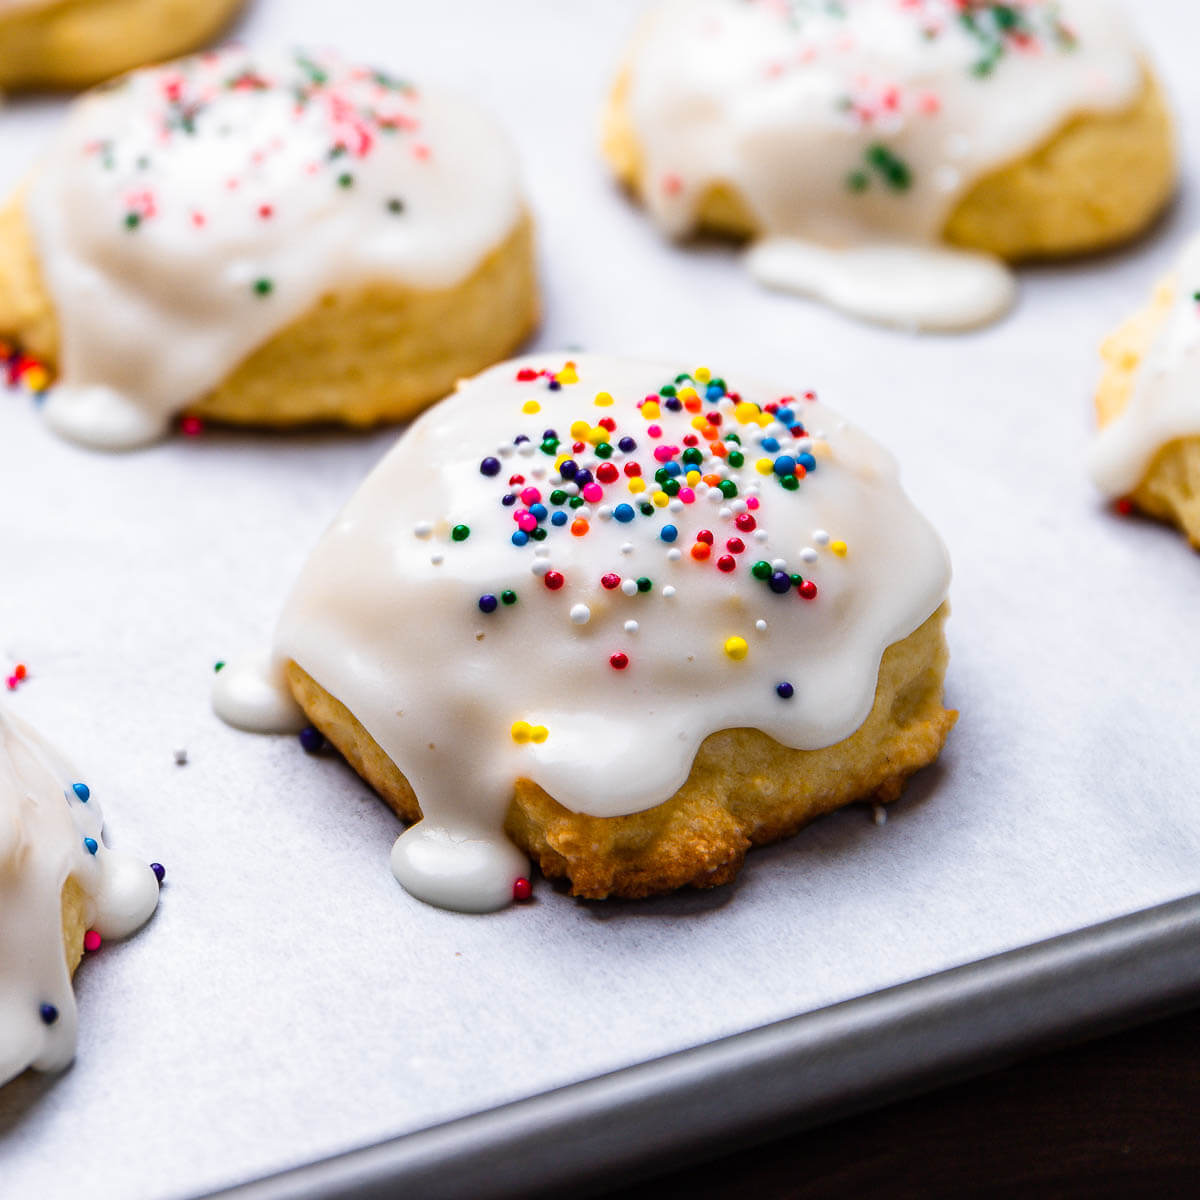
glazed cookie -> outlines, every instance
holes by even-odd
[[[0,708],[0,1085],[31,1067],[48,1071],[66,1066],[75,1054],[76,1010],[70,977],[86,949],[96,949],[99,936],[118,938],[132,933],[150,917],[157,904],[162,867],[150,866],[104,845],[102,813],[89,789],[50,746],[19,719]]]
[[[392,866],[403,886],[430,903],[477,912],[506,904],[533,857],[547,876],[568,878],[578,897],[638,896],[732,880],[750,846],[787,836],[818,815],[859,799],[894,800],[909,775],[935,759],[956,716],[942,705],[948,560],[942,542],[901,491],[892,457],[813,398],[647,363],[589,355],[569,362],[544,356],[497,367],[466,383],[406,432],[321,540],[287,602],[270,659],[229,665],[217,676],[215,706],[232,723],[265,730],[312,721],[406,821],[418,822],[395,843]]]
[[[810,294],[866,319],[936,328],[968,327],[993,318],[1008,308],[1016,289],[1002,261],[1090,251],[1129,238],[1147,225],[1171,196],[1175,175],[1171,130],[1164,99],[1119,11],[1110,0],[1021,0],[1005,4],[952,0],[670,0],[653,11],[636,38],[610,100],[603,146],[617,176],[638,194],[658,224],[673,237],[705,230],[756,240],[748,255],[749,270],[764,283]]]
[[[1106,368],[1096,396],[1096,410],[1101,430],[1090,450],[1089,467],[1096,484],[1109,498],[1180,526],[1194,546],[1200,550],[1200,240],[1192,240],[1173,275],[1158,286],[1150,305],[1119,328],[1102,347]]]
[[[240,0],[15,0],[0,0],[0,89],[86,87],[133,68],[191,51],[216,36],[241,6]]]
[[[472,103],[327,56],[267,55],[235,48],[136,73],[79,101],[46,161],[0,216],[0,329],[59,372],[44,411],[61,434],[92,445],[121,449],[154,440],[180,411],[229,422],[282,426],[325,420],[357,425],[407,418],[467,375],[505,355],[530,332],[537,315],[533,244],[512,149],[491,118]]]

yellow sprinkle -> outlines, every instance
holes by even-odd
[[[686,478],[689,485],[694,487],[702,478],[701,471],[694,469],[687,471]]]
[[[762,475],[768,475],[773,473],[774,467],[773,460],[764,457],[756,461],[755,466],[756,471]]]
[[[836,540],[830,543],[830,549],[837,557],[845,557],[848,550],[847,544],[841,540]]]
[[[735,418],[741,423],[748,423],[756,420],[759,414],[758,406],[749,402],[741,402],[735,406],[734,413]]]
[[[535,732],[532,726],[526,721],[519,720],[512,724],[510,732],[513,741],[518,744],[525,744],[532,740]]]
[[[529,414],[539,413],[541,405],[535,400],[531,399],[525,402],[522,407],[522,412]]]
[[[765,428],[772,424],[775,418],[771,414],[765,413],[760,413],[755,419],[756,423],[762,428]]]
[[[596,394],[594,402],[596,406],[605,407],[610,406],[614,403],[613,398],[610,393],[603,391]]]
[[[546,741],[548,737],[548,730],[545,726],[539,725],[532,728],[531,738],[534,743],[542,743]]]
[[[670,498],[664,491],[656,491],[651,496],[652,503],[657,507],[665,507],[669,502]]]
[[[636,494],[645,491],[647,485],[643,479],[639,477],[634,477],[629,480],[628,489],[631,493]]]
[[[45,390],[49,383],[49,374],[41,365],[33,365],[26,369],[20,376],[21,382],[32,391],[37,392]]]
[[[690,399],[698,399],[698,395],[694,388],[690,386],[685,386],[678,391],[677,395],[680,400],[685,402]]]
[[[832,452],[831,448],[827,442],[823,440],[814,440],[811,446],[811,452],[816,459],[828,459],[832,457]]]
[[[569,433],[574,440],[582,440],[591,428],[588,422],[581,420],[575,420],[569,428]]]
[[[748,651],[748,644],[745,639],[735,636],[727,639],[724,645],[724,649],[727,656],[736,661],[740,661],[746,658]]]
[[[699,430],[703,428],[708,422],[705,416],[698,414],[691,419],[691,424],[692,428]]]
[[[568,453],[561,453],[555,457],[555,468],[557,469],[561,467],[562,463],[573,457]]]
[[[575,368],[575,364],[569,362],[556,374],[555,379],[561,384],[573,384],[578,382],[578,376]]]
[[[593,445],[608,441],[609,435],[607,430],[601,426],[597,426],[589,429],[585,439],[587,441]]]
[[[641,413],[644,418],[649,419],[654,419],[659,417],[661,412],[659,404],[655,401],[645,401],[641,407]]]
[[[702,366],[696,368],[692,373],[694,378],[698,381],[706,383],[711,379],[711,372],[709,368]]]

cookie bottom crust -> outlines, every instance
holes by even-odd
[[[911,774],[935,760],[958,715],[942,705],[943,678],[948,660],[944,631],[945,605],[912,634],[887,649],[881,661],[874,706],[857,732],[835,745],[817,750],[793,750],[754,729],[731,729],[712,734],[702,742],[685,785],[668,800],[642,813],[604,818],[571,812],[530,780],[518,779],[505,825],[506,834],[537,863],[548,878],[568,878],[573,896],[595,899],[610,897],[640,898],[685,887],[709,888],[734,879],[750,847],[786,838],[817,817],[857,800],[894,801]],[[421,820],[420,804],[404,776],[348,709],[292,661],[286,671],[291,690],[311,721],[405,822]]]

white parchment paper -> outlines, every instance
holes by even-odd
[[[8,702],[76,756],[109,815],[111,841],[165,862],[168,874],[158,917],[130,943],[106,947],[77,973],[82,1032],[76,1065],[57,1079],[27,1075],[0,1091],[0,1196],[179,1198],[452,1118],[1186,894],[1200,888],[1200,747],[1194,715],[1200,705],[1200,562],[1176,533],[1104,512],[1082,473],[1099,339],[1142,299],[1200,217],[1193,186],[1151,237],[1124,253],[1022,272],[1022,303],[1009,320],[973,336],[918,338],[857,325],[803,301],[757,290],[727,247],[672,248],[610,184],[595,152],[598,106],[638,5],[631,0],[462,2],[257,0],[243,26],[246,36],[337,45],[395,70],[464,87],[497,111],[519,141],[540,230],[546,319],[537,344],[628,352],[811,387],[897,451],[910,492],[944,533],[956,566],[949,699],[963,714],[939,765],[920,776],[880,828],[859,808],[823,820],[790,842],[753,854],[736,886],[642,903],[580,904],[540,882],[534,903],[488,917],[455,916],[412,901],[390,877],[387,857],[398,823],[341,762],[304,756],[294,739],[255,738],[222,727],[207,707],[212,661],[265,640],[287,586],[322,528],[396,434],[267,436],[221,432],[112,458],[56,441],[23,394],[0,393],[0,669],[24,660],[33,676]],[[1200,118],[1200,11],[1172,0],[1142,0],[1136,14],[1177,105],[1188,168]],[[18,101],[0,111],[0,185],[17,180],[60,115],[60,100]]]

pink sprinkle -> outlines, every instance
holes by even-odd
[[[590,502],[598,502],[603,496],[603,489],[598,483],[589,483],[583,488],[582,493],[584,499]]]
[[[101,935],[95,930],[89,930],[84,934],[83,944],[85,952],[94,953],[100,949],[102,942]]]
[[[6,685],[9,691],[14,691],[17,689],[19,681],[15,675],[9,675],[6,680]]]
[[[667,445],[662,445],[655,448],[654,453],[655,459],[660,462],[666,462],[673,458],[678,452],[678,448]]]
[[[665,194],[669,196],[673,196],[679,194],[682,189],[683,185],[681,178],[677,174],[669,173],[663,176],[662,183],[662,188]]]
[[[180,427],[181,433],[186,436],[192,437],[199,436],[203,431],[203,423],[201,419],[195,416],[184,416],[181,420]]]
[[[519,529],[524,532],[529,533],[536,529],[538,523],[533,514],[527,511],[523,511],[515,514],[515,519]]]
[[[653,438],[657,438],[662,436],[662,428],[657,424],[652,424],[647,427],[647,435]]]
[[[531,505],[540,501],[542,497],[540,491],[535,487],[526,487],[520,494],[521,501],[526,505]]]
[[[759,506],[759,498],[752,496],[746,497],[746,505],[748,509],[753,510],[757,509]]]
[[[678,493],[678,497],[684,504],[689,504],[695,501],[695,493],[693,489],[689,487],[682,487]]]

